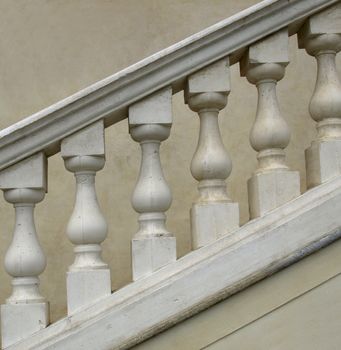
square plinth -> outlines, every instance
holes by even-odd
[[[68,315],[72,314],[78,310],[92,304],[102,298],[111,295],[111,286],[110,269],[93,269],[95,270],[73,271],[67,272],[67,299]]]
[[[250,215],[251,219],[262,216],[268,212],[274,209],[299,196],[300,194],[300,179],[299,172],[295,171],[284,170],[282,171],[279,170],[266,173],[261,173],[253,175],[248,181],[248,191]]]
[[[132,255],[132,260],[133,280],[135,281],[141,278],[152,274],[153,272],[170,263],[176,261],[176,238],[168,236],[144,237],[134,238],[131,243]]]
[[[210,202],[196,203],[192,206],[191,215],[192,248],[196,249],[206,245],[214,241],[218,238],[235,230],[239,227],[239,207],[238,203],[228,202]]]
[[[311,146],[305,152],[306,162],[307,184],[307,188],[311,188],[323,183],[341,174],[341,140],[331,140],[327,141],[317,141],[313,142]]]
[[[7,304],[1,305],[1,326],[2,348],[6,348],[13,344],[22,340],[48,326],[49,322],[49,303],[29,303],[27,304]]]

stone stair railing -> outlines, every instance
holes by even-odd
[[[289,64],[288,37],[297,33],[299,48],[303,48],[317,60],[318,72],[315,90],[310,103],[310,114],[316,122],[317,136],[306,151],[307,188],[317,186],[341,174],[341,84],[336,71],[335,55],[341,50],[341,2],[332,0],[299,0],[293,1],[267,0],[182,42],[39,113],[30,117],[0,133],[0,187],[4,192],[5,200],[15,207],[15,228],[12,241],[5,258],[5,269],[12,278],[12,294],[1,307],[2,347],[7,347],[47,326],[49,322],[49,304],[39,292],[39,277],[46,267],[46,258],[37,238],[34,220],[34,206],[43,200],[47,187],[47,157],[60,151],[67,170],[74,173],[76,182],[76,200],[66,233],[74,248],[74,261],[67,273],[67,303],[69,316],[111,293],[110,268],[101,256],[101,245],[107,236],[107,224],[96,198],[95,176],[105,165],[104,128],[127,117],[131,138],[140,144],[142,153],[140,172],[132,197],[132,206],[139,215],[139,229],[132,241],[132,265],[134,282],[176,260],[176,238],[166,227],[166,211],[171,207],[172,195],[163,175],[160,157],[160,144],[169,137],[172,123],[172,94],[182,90],[189,108],[198,113],[200,120],[200,131],[197,148],[191,162],[191,173],[198,182],[198,197],[191,209],[192,245],[194,249],[208,245],[223,235],[227,235],[239,228],[239,212],[238,203],[233,202],[226,190],[226,182],[232,170],[232,163],[220,136],[218,114],[226,106],[231,87],[229,69],[230,64],[240,63],[241,75],[258,88],[258,102],[255,121],[250,134],[250,143],[257,153],[258,165],[248,183],[250,218],[260,217],[300,195],[300,178],[298,172],[289,169],[285,159],[285,149],[290,141],[290,130],[280,112],[275,85],[285,76],[285,67]]]

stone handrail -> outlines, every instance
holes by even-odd
[[[182,41],[151,56],[99,82],[5,129],[0,132],[0,170],[5,168],[40,151],[44,151],[47,156],[53,155],[59,151],[61,141],[67,136],[99,120],[104,119],[106,127],[127,117],[127,109],[129,105],[164,87],[171,86],[174,93],[184,89],[187,76],[201,68],[221,58],[230,56],[230,64],[238,62],[245,48],[250,44],[289,25],[289,33],[294,35],[304,19],[339,1],[337,0],[265,0]]]
[[[288,58],[288,36],[297,33],[299,46],[316,58],[318,66],[317,81],[310,105],[310,114],[317,124],[317,137],[306,151],[307,187],[314,187],[341,175],[341,83],[336,70],[335,56],[341,49],[341,2],[332,0],[267,0],[209,28],[122,71],[0,132],[0,187],[4,192],[5,200],[14,205],[16,218],[13,239],[5,258],[5,269],[12,278],[12,294],[1,307],[2,344],[7,347],[44,328],[49,324],[48,303],[39,291],[39,276],[45,269],[46,259],[37,237],[34,221],[34,206],[43,200],[47,187],[47,158],[60,150],[66,169],[75,174],[76,188],[75,205],[66,230],[67,235],[74,247],[74,261],[67,273],[67,293],[68,315],[72,315],[111,294],[110,269],[101,256],[102,246],[107,234],[107,224],[97,200],[95,186],[95,176],[105,165],[104,128],[127,117],[131,138],[140,144],[142,156],[139,176],[132,198],[132,206],[139,215],[139,228],[132,241],[132,260],[133,280],[137,281],[176,261],[176,238],[167,229],[165,212],[170,208],[172,200],[171,190],[163,175],[159,152],[161,143],[169,137],[172,122],[171,95],[184,89],[185,104],[200,117],[200,130],[197,147],[191,163],[191,173],[198,182],[199,195],[190,210],[193,249],[209,246],[219,238],[230,235],[239,228],[239,205],[231,200],[226,189],[226,182],[232,170],[232,163],[221,139],[218,121],[219,112],[226,106],[230,88],[229,65],[239,62],[241,75],[258,88],[258,102],[255,121],[250,134],[250,143],[257,153],[258,165],[248,183],[249,206],[251,219],[260,217],[300,196],[300,174],[288,168],[285,157],[285,150],[290,141],[290,130],[280,112],[276,94],[277,82],[284,77]]]

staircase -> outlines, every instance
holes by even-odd
[[[5,257],[5,269],[12,278],[12,293],[1,307],[2,348],[11,350],[76,349],[125,349],[131,347],[337,240],[341,235],[341,84],[337,74],[335,56],[341,49],[341,2],[336,0],[266,0],[208,28],[23,120],[0,132],[0,185],[6,201],[14,205],[15,213],[15,227],[12,240]],[[128,123],[130,136],[141,146],[140,172],[132,197],[132,206],[138,214],[139,228],[131,242],[133,282],[113,293],[111,289],[110,266],[102,259],[102,247],[107,236],[108,227],[97,200],[95,186],[96,173],[105,166],[105,144],[104,129],[125,119]],[[51,324],[49,318],[49,304],[39,290],[39,277],[46,268],[46,257],[38,240],[34,220],[34,206],[43,200],[47,191],[47,159],[60,151],[65,168],[75,176],[76,198],[73,211],[65,231],[74,248],[74,261],[67,271],[67,317]],[[160,144],[169,137],[172,124],[172,95],[184,91],[184,103],[200,117],[200,130],[197,147],[191,163],[191,174],[198,183],[198,196],[190,211],[192,245],[193,251],[177,260],[175,235],[166,228],[166,213],[172,202],[171,190],[164,177],[160,159]],[[232,162],[223,144],[218,123],[219,112],[225,108],[230,90],[230,67],[239,63],[241,75],[257,88],[258,102],[255,121],[250,131],[250,144],[257,153],[258,165],[247,184],[249,201],[250,221],[240,227],[239,204],[232,201],[226,189],[226,181],[232,172]],[[297,34],[298,47],[316,58],[318,69],[315,89],[309,107],[311,117],[316,123],[317,135],[305,152],[306,164],[307,191],[301,195],[299,172],[290,169],[286,161],[286,149],[290,141],[290,130],[279,109],[276,93],[277,82],[284,78],[289,59],[288,37]]]

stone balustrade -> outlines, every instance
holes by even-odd
[[[286,66],[289,62],[288,47],[288,30],[284,29],[250,46],[247,53],[241,62],[241,74],[247,77],[248,81],[256,86],[258,91],[258,102],[255,122],[250,133],[250,142],[253,149],[257,151],[258,167],[248,182],[248,190],[250,210],[250,218],[258,217],[298,196],[300,192],[300,178],[298,172],[289,170],[285,160],[285,149],[288,145],[290,140],[290,130],[285,120],[281,115],[276,94],[276,83],[284,77]]]
[[[300,173],[288,168],[285,151],[290,141],[290,129],[279,109],[281,104],[276,95],[276,84],[285,77],[285,67],[289,64],[288,29],[284,28],[248,45],[240,59],[240,72],[249,82],[257,87],[258,103],[255,107],[256,120],[250,128],[250,144],[257,153],[258,165],[248,182],[250,218],[262,217],[272,210],[300,196]],[[198,196],[194,201],[188,217],[191,223],[192,249],[198,249],[226,235],[232,235],[239,227],[239,206],[228,193],[226,185],[233,168],[231,159],[223,143],[219,127],[218,114],[226,106],[231,87],[229,57],[219,57],[216,61],[187,76],[184,92],[185,102],[191,110],[198,114],[200,121],[198,142],[190,167],[191,174],[198,183]],[[15,225],[12,242],[5,257],[5,269],[12,278],[12,294],[1,307],[2,344],[5,348],[49,325],[49,304],[39,292],[39,275],[43,273],[46,265],[46,258],[37,238],[33,214],[35,205],[44,199],[47,188],[47,159],[44,152],[39,152],[0,171],[0,187],[4,192],[5,200],[15,206]],[[166,228],[166,213],[172,203],[172,194],[163,171],[161,158],[162,144],[169,136],[172,124],[172,86],[168,86],[131,104],[128,108],[128,123],[130,135],[141,146],[141,164],[131,202],[134,210],[138,213],[138,229],[131,242],[133,281],[139,280],[148,276],[176,260],[176,237]],[[101,119],[60,140],[61,152],[67,170],[74,173],[76,181],[75,203],[65,232],[74,247],[75,258],[67,273],[67,294],[68,316],[76,312],[111,294],[110,266],[102,260],[101,251],[107,235],[107,223],[100,209],[95,190],[95,174],[105,166],[104,120]],[[298,32],[298,44],[317,60],[318,71],[315,90],[308,108],[317,128],[317,137],[306,151],[306,175],[308,188],[313,187],[341,174],[341,84],[336,70],[335,57],[341,48],[341,5],[338,4],[307,19]]]
[[[140,144],[142,153],[140,171],[135,189],[132,196],[132,206],[139,214],[139,230],[135,235],[132,241],[132,263],[134,280],[144,277],[167,264],[176,260],[176,241],[174,236],[167,230],[165,225],[166,217],[165,212],[170,208],[172,200],[171,191],[164,177],[160,160],[160,143],[168,138],[172,122],[172,114],[171,101],[172,93],[171,88],[167,88],[129,107],[129,124],[131,137]]]
[[[185,93],[186,101],[191,109],[199,114],[200,122],[200,130],[197,148],[191,163],[191,173],[198,182],[199,197],[194,204],[191,210],[192,246],[195,249],[205,245],[215,240],[220,236],[230,232],[239,227],[239,211],[238,204],[232,202],[227,193],[225,181],[232,171],[232,162],[224,147],[219,130],[218,119],[219,111],[227,105],[227,98],[230,91],[229,61],[224,59],[188,77],[188,85]]]
[[[335,56],[341,49],[341,23],[340,19],[341,3],[330,9],[316,15],[308,19],[298,33],[298,40],[299,48],[305,48],[308,54],[315,57],[317,62],[317,78],[314,92],[310,102],[309,109],[312,119],[316,122],[317,134],[317,138],[312,141],[311,147],[306,150],[307,187],[310,188],[320,184],[340,174],[341,168],[341,83],[340,78],[336,69]]]
[[[67,274],[67,294],[68,314],[72,314],[79,309],[101,298],[111,294],[111,284],[110,271],[107,264],[101,259],[101,244],[107,236],[107,223],[101,211],[96,197],[95,186],[95,173],[104,167],[105,161],[104,126],[102,120],[94,124],[63,140],[61,146],[61,154],[64,160],[66,169],[75,174],[76,183],[76,196],[74,209],[66,229],[67,236],[74,245],[75,259]]]
[[[5,200],[13,205],[15,209],[15,222],[12,242],[7,251],[5,258],[5,269],[12,278],[12,294],[1,307],[1,332],[3,348],[49,325],[49,304],[40,293],[39,288],[40,281],[39,276],[46,268],[46,258],[38,239],[34,221],[34,206],[44,199],[47,188],[47,161],[43,152],[31,157],[2,171],[0,175],[0,186],[4,193]]]

